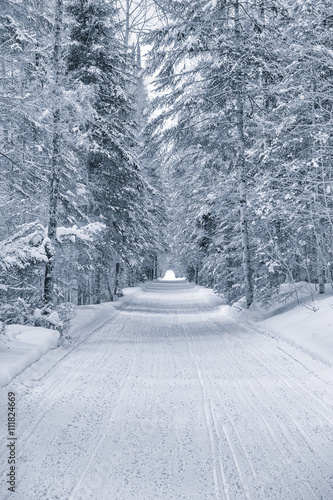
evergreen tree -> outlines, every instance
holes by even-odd
[[[114,289],[118,289],[119,273],[123,265],[131,267],[138,265],[145,251],[151,252],[157,240],[156,229],[154,231],[154,212],[149,201],[153,193],[142,170],[139,159],[140,150],[137,119],[139,114],[135,108],[133,93],[135,86],[135,76],[131,65],[132,61],[123,45],[117,36],[117,27],[115,23],[115,12],[110,3],[102,1],[94,2],[87,0],[81,0],[70,4],[69,9],[74,21],[70,36],[71,41],[68,59],[68,74],[73,83],[79,89],[85,87],[84,93],[87,97],[87,102],[83,101],[84,108],[89,110],[89,119],[83,119],[77,126],[78,140],[84,147],[84,155],[87,168],[88,185],[91,195],[89,216],[102,220],[107,226],[106,237],[108,242],[104,247],[101,257],[103,268],[113,261],[114,269]]]
[[[185,268],[193,270],[199,266],[199,280],[208,286],[213,282],[232,302],[245,294],[248,308],[252,302],[255,283],[257,296],[268,296],[285,280],[294,281],[305,279],[322,283],[329,278],[330,249],[326,242],[331,241],[330,216],[331,209],[330,132],[331,101],[329,96],[330,72],[326,55],[332,40],[330,29],[330,7],[326,1],[282,4],[273,0],[248,2],[222,0],[217,2],[159,2],[169,21],[149,36],[148,41],[153,45],[148,68],[156,80],[154,108],[158,111],[154,124],[161,148],[166,154],[165,168],[172,173],[178,196],[184,200],[175,206],[176,220],[186,220],[186,227],[172,226],[176,241],[175,250],[182,255]],[[317,165],[317,174],[310,172],[311,165]],[[243,276],[238,272],[242,261]],[[295,236],[306,233],[306,239]]]

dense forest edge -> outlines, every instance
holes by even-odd
[[[30,0],[23,2],[5,0],[0,16],[0,105],[0,322],[56,326],[71,315],[70,304],[97,304],[122,295],[122,288],[160,277],[170,267],[191,281],[214,289],[226,303],[250,308],[255,301],[267,304],[279,295],[283,284],[297,298],[298,283],[314,284],[319,294],[333,290],[333,215],[332,128],[333,90],[333,7],[329,0],[158,0],[120,0],[112,2],[105,0]]]

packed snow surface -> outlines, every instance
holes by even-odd
[[[268,335],[228,315],[228,310],[211,291],[182,281],[156,281],[136,290],[117,306],[100,305],[97,323],[92,322],[94,308],[85,309],[87,325],[78,320],[75,327],[81,329],[57,356],[50,352],[47,364],[41,359],[12,381],[5,389],[4,401],[9,390],[17,394],[17,498],[24,500],[47,499],[156,500],[183,499],[189,500],[230,499],[331,500],[333,496],[333,402],[331,368],[290,343]],[[2,499],[13,498],[4,483],[8,467],[5,459],[2,463]],[[3,438],[1,456],[7,457],[6,442]],[[6,407],[3,400],[1,422],[5,421]]]

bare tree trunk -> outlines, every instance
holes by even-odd
[[[157,279],[158,275],[157,276],[158,268],[158,261],[157,256],[158,255],[154,256],[154,279]]]
[[[114,287],[114,296],[117,296],[119,289],[119,281],[120,267],[120,263],[118,262],[117,261],[116,266],[115,280]]]
[[[53,136],[52,147],[51,170],[51,182],[49,206],[48,240],[45,245],[45,249],[48,260],[46,264],[44,286],[44,303],[52,303],[53,299],[54,279],[54,263],[58,210],[60,174],[61,133],[60,131],[61,111],[61,38],[63,14],[63,0],[56,0],[55,13],[54,35],[53,56],[53,83],[54,87],[53,92],[54,102],[53,113]]]
[[[114,299],[112,292],[112,290],[110,284],[108,273],[107,271],[105,275],[108,290],[109,294],[110,301],[112,302]]]
[[[242,259],[245,288],[246,304],[248,309],[250,307],[253,301],[253,288],[252,275],[250,255],[249,242],[248,232],[247,215],[247,210],[246,206],[247,202],[246,195],[246,182],[243,177],[240,182],[240,220],[241,224],[242,246]]]
[[[321,260],[319,260],[318,265],[318,276],[319,288],[319,292],[320,294],[324,294],[325,292],[325,268],[322,264]]]
[[[94,303],[98,304],[101,303],[101,275],[99,266],[97,264],[97,268],[95,272],[95,292]]]
[[[231,241],[230,232],[227,228],[225,236],[226,265],[225,270],[226,270],[225,287],[228,304],[231,304],[232,296],[232,285],[233,287],[232,272],[233,262],[231,248],[230,249]]]
[[[325,294],[325,261],[321,239],[321,235],[317,233],[317,224],[314,223],[318,221],[318,213],[316,213],[316,202],[319,204],[320,197],[318,184],[315,184],[313,202],[314,200],[313,209],[311,212],[312,220],[315,233],[317,260],[317,276],[320,294]],[[317,110],[319,106],[316,96],[317,92],[316,69],[313,60],[311,63],[311,90],[312,120],[313,130],[318,130]],[[320,151],[320,146],[317,139],[315,137],[312,133],[312,146],[311,151],[312,155],[312,159],[318,156],[318,148]],[[323,193],[325,193],[325,182],[323,182]]]
[[[87,282],[85,282],[83,292],[83,305],[87,305],[89,301],[89,299],[88,301],[89,296],[87,292]]]
[[[242,75],[238,73],[236,84],[236,110],[235,114],[236,122],[236,128],[238,139],[237,170],[238,168],[240,183],[239,188],[240,218],[242,245],[242,261],[245,289],[246,303],[248,309],[253,301],[253,280],[251,267],[247,215],[247,197],[246,180],[245,157],[244,119],[243,90]],[[240,23],[239,0],[236,0],[234,5],[236,45],[240,46],[241,27]]]
[[[247,215],[247,195],[246,182],[245,159],[244,119],[242,83],[240,80],[241,75],[239,75],[237,83],[236,98],[236,125],[238,136],[238,157],[237,166],[240,178],[239,192],[240,212],[240,219],[242,243],[242,260],[245,288],[246,304],[249,309],[253,301],[253,288],[251,268],[249,243]],[[240,37],[239,8],[238,0],[235,4],[235,28],[236,36]]]

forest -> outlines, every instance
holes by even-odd
[[[281,284],[290,283],[296,291],[298,282],[314,283],[321,294],[333,287],[333,262],[333,4],[326,0],[3,0],[0,16],[0,195],[0,323],[38,323],[39,314],[65,304],[95,304],[120,297],[122,288],[157,278],[170,267],[193,282],[213,289],[228,304],[240,302],[249,309],[255,300],[266,303],[279,292]]]

